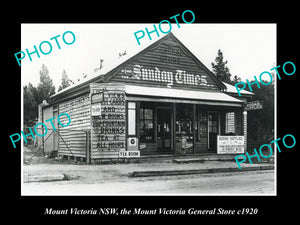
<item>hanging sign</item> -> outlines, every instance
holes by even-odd
[[[245,108],[246,111],[257,110],[261,109],[263,108],[262,101],[258,101],[260,100],[257,101],[247,102]]]

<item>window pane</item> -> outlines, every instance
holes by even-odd
[[[179,142],[185,139],[187,143],[186,148],[192,148],[193,144],[193,105],[191,104],[176,104],[176,127],[175,125],[176,133],[176,142]]]
[[[149,108],[140,108],[140,140],[143,141],[153,141],[154,139],[154,125],[153,109]]]
[[[234,112],[228,112],[230,113],[226,113],[225,131],[227,133],[235,133],[235,117]]]
[[[145,109],[145,114],[143,115],[145,115],[144,119],[150,119],[150,121],[153,117],[153,110],[151,109]]]

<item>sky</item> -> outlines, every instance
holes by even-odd
[[[38,49],[41,42],[48,41],[52,44],[52,52],[47,55],[40,54],[40,58],[35,54],[31,54],[32,60],[31,62],[27,54],[21,62],[22,87],[30,82],[35,86],[39,83],[39,72],[43,63],[48,68],[50,76],[57,90],[61,82],[61,75],[63,70],[67,71],[68,77],[75,82],[78,78],[82,80],[82,74],[88,74],[87,78],[92,76],[95,68],[99,67],[100,59],[103,59],[103,71],[111,68],[139,52],[159,39],[167,34],[160,33],[160,38],[154,32],[150,41],[146,34],[140,41],[142,44],[138,45],[133,32],[153,28],[153,24],[75,24],[23,24],[21,26],[21,47],[20,51],[34,52],[34,44]],[[264,71],[268,71],[277,65],[276,58],[276,24],[272,23],[268,24],[206,24],[196,23],[188,24],[180,23],[180,28],[174,23],[171,31],[205,66],[212,71],[211,62],[214,62],[217,55],[218,49],[222,49],[224,60],[228,61],[228,66],[232,76],[237,75],[243,80],[247,79],[251,80],[254,76],[258,76]],[[66,31],[72,31],[76,38],[73,44],[67,45],[63,42],[62,37]],[[62,49],[58,49],[56,42],[50,38],[60,35],[57,39],[61,48]],[[65,37],[67,42],[72,41],[72,36],[67,33]],[[49,49],[47,44],[43,44],[43,49],[46,53]],[[119,53],[124,53],[126,50],[126,56],[119,57]]]

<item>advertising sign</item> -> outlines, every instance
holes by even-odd
[[[96,103],[98,104],[91,104],[91,116],[101,116],[101,103]]]
[[[253,101],[251,102],[247,102],[245,108],[246,111],[257,110],[262,109],[263,107],[262,102],[260,101]]]
[[[244,144],[244,136],[219,136],[218,134],[217,141],[217,153],[220,154],[233,154],[244,153],[245,149]]]
[[[140,151],[119,151],[119,157],[122,158],[127,158],[140,157]]]

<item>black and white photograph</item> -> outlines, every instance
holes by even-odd
[[[21,146],[21,196],[257,196],[277,196],[277,157],[295,146],[296,140],[294,135],[277,136],[276,103],[277,83],[292,76],[297,68],[291,60],[277,62],[277,23],[193,23],[195,15],[191,10],[182,11],[176,20],[162,18],[161,23],[21,23],[21,50],[15,54],[16,67],[21,67],[21,130],[10,134],[10,149]]]

